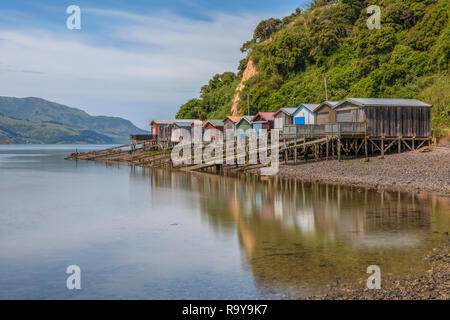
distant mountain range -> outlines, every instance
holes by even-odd
[[[25,144],[29,143],[38,144],[80,144],[84,143],[95,144],[105,144],[126,143],[129,139],[129,134],[145,134],[147,132],[135,126],[132,122],[118,117],[96,116],[92,116],[81,110],[45,100],[40,98],[31,97],[27,98],[0,97],[0,143]]]

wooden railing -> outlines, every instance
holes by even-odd
[[[361,122],[342,122],[338,123],[332,123],[316,125],[315,124],[299,125],[285,125],[283,128],[282,135],[287,138],[302,137],[318,137],[331,136],[354,135],[358,135],[365,134],[366,130],[366,124]]]
[[[328,136],[357,135],[361,134],[365,134],[366,131],[366,127],[365,123],[359,122],[342,122],[338,123],[333,123],[325,124],[325,134]]]
[[[131,134],[130,136],[130,140],[138,141],[147,140],[157,140],[157,135],[149,134]]]

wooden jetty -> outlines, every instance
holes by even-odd
[[[380,155],[382,159],[386,153],[395,151],[399,152],[416,150],[426,144],[430,145],[431,137],[375,137],[367,135],[367,125],[363,123],[350,123],[346,122],[315,125],[286,125],[280,133],[279,156],[280,163],[289,163],[296,164],[302,161],[314,161],[336,159],[340,161],[345,157],[364,157],[368,160],[370,156]],[[125,163],[147,167],[154,167],[175,168],[171,158],[171,150],[179,143],[153,138],[148,140],[133,140],[132,143],[102,150],[82,153],[72,153],[65,159]],[[186,171],[204,171],[237,173],[263,167],[263,164],[249,164],[250,152],[247,145],[244,152],[234,152],[232,159],[233,164],[227,164],[225,152],[214,157],[207,162],[198,163],[194,155],[195,144],[191,144],[191,164],[178,165],[178,169]],[[265,152],[272,150],[269,142],[267,148],[258,152]],[[210,143],[203,143],[203,151]],[[233,150],[238,150],[236,143]],[[216,163],[220,158],[221,164]]]
[[[412,99],[394,99],[352,98],[337,102],[325,102],[317,108],[315,115],[315,124],[284,124],[281,129],[277,129],[280,135],[278,155],[280,162],[296,164],[301,161],[314,161],[336,159],[340,161],[345,157],[365,157],[366,161],[371,156],[380,156],[382,159],[387,152],[395,152],[412,151],[431,144],[431,105]],[[171,150],[180,142],[173,142],[169,138],[174,120],[152,121],[152,135],[130,135],[130,144],[104,150],[84,153],[72,153],[66,159],[128,163],[134,165],[171,168],[175,166],[171,158]],[[254,156],[255,150],[250,150],[247,143],[244,151],[234,152],[231,161],[225,161],[225,153],[219,154],[206,163],[192,155],[190,165],[184,164],[178,166],[181,170],[194,171],[239,172],[258,168],[265,165],[250,163],[250,156]],[[190,123],[191,132],[196,120],[175,120]],[[196,144],[190,144],[191,154],[195,154]],[[203,148],[214,142],[203,142]],[[268,145],[266,149],[258,152],[266,152],[272,148]],[[238,150],[236,139],[234,150]],[[249,139],[248,134],[245,139]]]

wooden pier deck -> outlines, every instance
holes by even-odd
[[[430,142],[431,137],[371,137],[366,134],[366,125],[362,123],[331,123],[323,125],[286,125],[280,134],[279,149],[279,158],[280,162],[297,164],[301,161],[314,161],[334,159],[340,160],[344,157],[364,157],[368,160],[369,156],[379,155],[382,159],[386,153],[395,151],[399,152],[415,150]],[[103,150],[83,153],[74,152],[65,159],[126,163],[141,166],[174,168],[175,166],[171,158],[171,150],[179,142],[163,141],[151,136],[151,140],[134,140],[129,144]],[[227,161],[225,152],[211,159],[206,163],[201,159],[195,159],[195,145],[191,143],[191,164],[181,164],[176,168],[186,171],[216,171],[241,172],[265,166],[258,161],[258,164],[251,164],[249,160],[251,155],[254,156],[256,152],[246,147],[245,152],[234,152],[231,161],[233,165],[229,164],[231,159]],[[266,153],[272,148],[269,143],[266,150],[259,150]],[[203,143],[203,149],[209,145]],[[236,143],[234,150],[238,150]],[[221,160],[218,165],[216,160]]]

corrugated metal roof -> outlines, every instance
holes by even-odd
[[[316,110],[317,110],[326,105],[326,106],[330,106],[328,107],[333,108],[341,102],[338,101],[324,101],[324,102],[318,105],[315,109]]]
[[[409,107],[432,107],[432,105],[423,102],[415,99],[393,98],[348,98],[338,104],[346,102],[350,102],[364,106],[388,106]]]
[[[296,108],[283,108],[279,109],[282,110],[288,114],[291,115],[298,109]]]
[[[223,127],[224,125],[223,121],[221,120],[217,120],[213,119],[211,120],[207,120],[204,125],[207,125],[205,124],[209,123],[215,127]]]
[[[310,110],[314,112],[320,105],[321,104],[301,104]]]
[[[176,122],[173,124],[179,127],[190,127],[192,123],[188,122]]]

